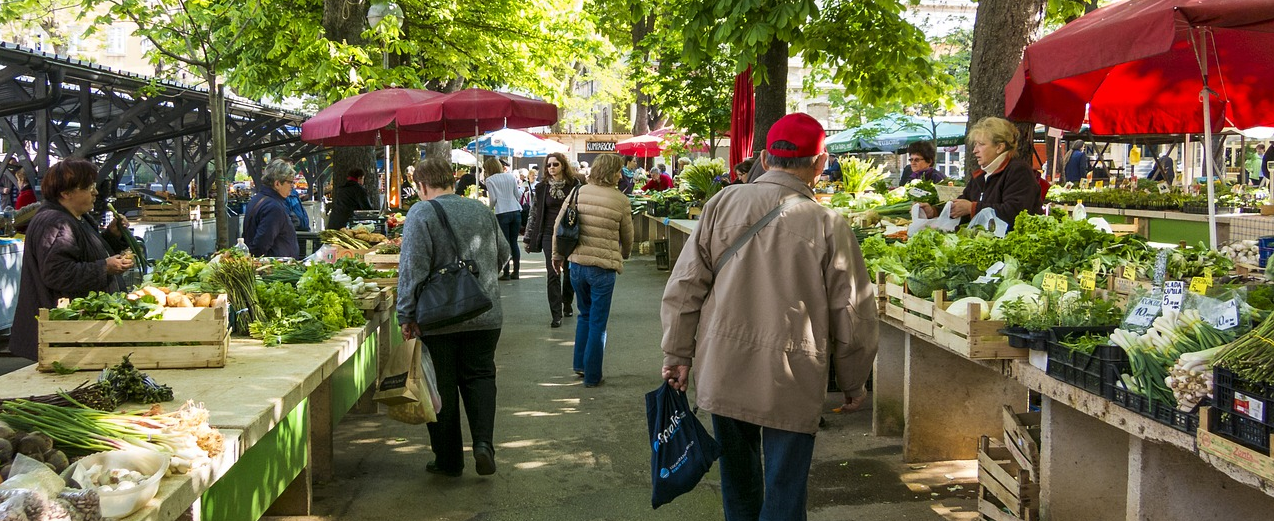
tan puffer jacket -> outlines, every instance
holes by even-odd
[[[580,189],[577,206],[580,217],[580,243],[567,259],[573,263],[610,269],[622,274],[624,260],[630,256],[633,237],[631,204],[627,196],[615,188],[589,184],[585,184]],[[555,222],[559,224],[569,206],[571,198],[569,196]],[[559,251],[554,237],[554,258],[561,259]]]

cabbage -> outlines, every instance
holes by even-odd
[[[990,320],[1003,320],[1003,305],[1008,302],[1018,301],[1022,301],[1037,308],[1040,306],[1041,290],[1028,283],[1022,282],[1014,285],[1004,292],[1003,296],[995,301],[990,312]]]
[[[965,297],[951,303],[947,310],[951,314],[962,318],[967,317],[969,309],[968,304],[975,303],[980,305],[980,319],[985,320],[989,318],[991,313],[991,307],[988,302],[978,297]]]

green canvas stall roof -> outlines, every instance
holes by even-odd
[[[826,142],[828,151],[835,154],[858,152],[895,152],[914,142],[934,139],[935,126],[928,118],[912,116],[892,116],[873,121],[861,127],[847,130],[830,137]],[[936,127],[937,146],[955,146],[963,144],[965,136],[965,123],[937,122]]]

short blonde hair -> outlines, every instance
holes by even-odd
[[[494,175],[499,174],[504,172],[504,166],[498,158],[494,157],[488,157],[483,164],[484,175],[488,177]]]
[[[1016,126],[1011,122],[1002,118],[990,116],[980,120],[969,130],[966,141],[969,146],[980,140],[992,144],[1005,144],[1007,153],[1016,150],[1019,136],[1019,132]]]
[[[429,188],[450,188],[454,186],[455,180],[450,161],[442,158],[429,158],[419,161],[416,165],[413,174],[413,181]]]
[[[624,163],[618,155],[612,154],[604,154],[596,158],[590,169],[588,180],[590,184],[609,187],[616,187],[618,183]]]

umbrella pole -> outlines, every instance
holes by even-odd
[[[1212,250],[1218,249],[1214,181],[1214,160],[1212,145],[1212,130],[1211,125],[1210,102],[1212,92],[1208,83],[1207,54],[1207,42],[1208,36],[1206,28],[1201,28],[1195,49],[1198,54],[1202,75],[1202,89],[1200,94],[1203,104],[1204,130],[1204,152],[1205,180],[1207,185],[1208,209],[1209,245]]]

